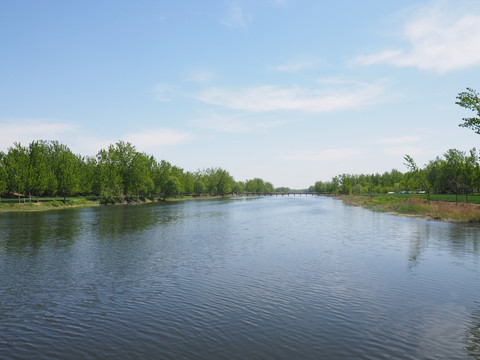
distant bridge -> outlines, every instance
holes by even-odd
[[[301,195],[308,196],[322,196],[329,195],[329,193],[309,192],[243,192],[245,193],[240,193],[236,195],[243,196],[298,196],[303,196]]]

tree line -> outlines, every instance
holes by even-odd
[[[313,192],[325,192],[335,194],[354,194],[400,192],[404,191],[425,192],[429,200],[431,193],[443,194],[448,193],[458,195],[464,193],[468,201],[468,194],[480,192],[480,171],[479,154],[475,147],[468,152],[452,149],[430,161],[422,167],[419,167],[411,156],[405,154],[404,161],[408,171],[403,173],[395,169],[381,174],[360,175],[344,174],[339,175],[326,182],[318,181],[308,189]],[[480,135],[480,96],[477,91],[467,87],[466,91],[458,93],[456,104],[476,113],[476,116],[465,118],[459,126],[471,129],[476,133]]]
[[[17,142],[5,153],[0,151],[0,194],[6,195],[35,197],[48,196],[62,196],[65,203],[68,196],[99,196],[101,203],[113,203],[151,199],[158,197],[162,198],[179,196],[184,194],[222,196],[233,193],[252,192],[275,192],[272,184],[257,178],[243,182],[235,180],[227,170],[217,167],[191,172],[187,171],[164,160],[158,161],[151,155],[137,151],[131,143],[120,141],[98,152],[96,156],[83,156],[73,153],[67,146],[55,141],[38,140],[32,142],[26,147]]]
[[[403,173],[395,169],[381,174],[343,174],[333,177],[331,181],[323,182],[318,180],[309,190],[313,192],[322,192],[347,195],[356,194],[388,193],[393,192],[397,193],[406,191],[411,192],[425,192],[428,198],[431,193],[442,194],[463,194],[467,196],[472,193],[480,192],[480,169],[479,154],[474,147],[468,153],[455,149],[451,149],[441,156],[437,156],[434,160],[429,161],[424,167],[418,167],[412,157],[407,154],[404,158],[408,172]]]

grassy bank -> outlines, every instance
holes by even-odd
[[[443,201],[429,201],[415,196],[403,197],[391,196],[387,195],[375,196],[355,196],[341,196],[340,198],[347,205],[359,206],[379,212],[391,212],[403,215],[420,216],[444,221],[463,222],[480,222],[480,205],[472,203]]]
[[[99,199],[80,197],[68,197],[66,203],[63,202],[63,198],[46,198],[32,199],[32,202],[29,198],[19,200],[12,198],[2,198],[0,201],[0,213],[5,212],[35,212],[62,209],[85,207],[98,206],[102,205]],[[159,198],[152,200],[133,202],[130,204],[141,204],[155,202],[176,202],[190,200],[206,200],[223,198],[220,196],[212,196],[208,195],[202,196],[195,196],[185,195],[187,196],[169,197],[165,199]],[[120,203],[116,205],[125,205],[128,203]],[[112,205],[103,205],[106,206],[114,206]],[[228,195],[223,197],[230,197]]]
[[[97,201],[88,200],[83,198],[71,198],[65,202],[58,200],[50,200],[40,199],[43,201],[37,201],[35,200],[31,202],[27,199],[24,203],[23,200],[19,203],[18,201],[6,201],[4,198],[0,203],[0,212],[22,212],[29,211],[27,212],[43,211],[66,208],[76,208],[81,207],[96,206],[100,203]]]

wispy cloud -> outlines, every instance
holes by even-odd
[[[324,65],[326,63],[325,60],[313,59],[306,58],[304,59],[296,59],[290,62],[281,65],[269,66],[266,70],[273,72],[279,72],[294,73],[302,70],[314,68],[320,65]]]
[[[55,140],[66,137],[73,132],[76,133],[78,130],[78,126],[72,123],[62,122],[54,120],[39,118],[37,119],[23,118],[17,119],[7,119],[0,121],[0,125],[1,129],[0,134],[0,150],[6,151],[15,142],[20,142],[24,147],[35,140]]]
[[[175,86],[170,84],[164,83],[157,83],[152,87],[151,92],[153,95],[154,100],[158,101],[159,102],[170,102],[172,99],[172,95],[176,88]]]
[[[407,154],[408,154],[414,157],[421,156],[425,155],[426,153],[425,149],[421,147],[417,146],[393,146],[395,147],[390,147],[382,149],[383,152],[396,158],[402,158]]]
[[[480,13],[478,5],[466,8],[456,8],[457,2],[444,1],[437,5],[431,6],[422,10],[421,15],[414,20],[406,24],[401,34],[403,39],[408,43],[408,47],[404,49],[394,48],[367,55],[360,56],[354,59],[351,63],[366,66],[377,64],[387,64],[399,67],[414,67],[424,70],[429,70],[441,73],[474,66],[480,66]]]
[[[126,133],[117,139],[113,139],[110,134],[103,136],[92,136],[80,125],[73,123],[64,122],[45,119],[8,119],[0,121],[0,126],[2,130],[0,133],[0,151],[7,151],[15,142],[19,142],[24,146],[28,146],[33,140],[56,140],[63,144],[67,145],[73,152],[83,155],[95,155],[99,150],[104,149],[119,140],[124,140],[130,142],[134,145],[141,151],[149,151],[168,146],[175,146],[180,145],[193,138],[192,134],[167,128],[159,128],[141,132]]]
[[[359,148],[340,148],[336,149],[327,149],[316,151],[301,151],[286,155],[282,158],[285,160],[296,161],[323,162],[336,162],[358,157],[363,154],[364,150]]]
[[[154,129],[138,132],[127,134],[124,137],[125,140],[130,142],[136,146],[139,150],[144,151],[150,151],[161,147],[170,146],[174,146],[179,145],[193,138],[193,134],[186,132],[181,132],[176,130],[165,128],[159,129]]]
[[[231,89],[212,87],[201,92],[194,97],[200,101],[209,104],[231,109],[253,112],[265,112],[290,110],[308,113],[320,113],[341,110],[356,109],[386,101],[385,81],[379,81],[372,83],[357,83],[359,84],[326,89],[294,87],[284,87],[269,85],[240,89]]]
[[[415,143],[420,141],[422,137],[418,136],[401,136],[399,137],[392,137],[384,138],[379,140],[378,143],[383,144],[398,144]]]
[[[212,71],[206,70],[203,70],[199,71],[193,72],[186,76],[185,76],[183,81],[197,83],[207,83],[212,81],[216,79],[216,74]]]
[[[236,133],[244,133],[261,131],[287,123],[286,121],[280,120],[266,120],[262,119],[261,121],[244,114],[231,115],[227,115],[216,113],[207,113],[209,114],[204,114],[199,118],[194,121],[197,126],[207,129],[219,132]]]
[[[244,13],[243,9],[237,4],[230,4],[225,15],[221,21],[222,24],[228,27],[235,28],[246,28],[251,21],[253,17]]]

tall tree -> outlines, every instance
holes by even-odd
[[[28,175],[29,165],[29,159],[28,150],[19,143],[14,143],[14,146],[9,148],[7,154],[5,158],[5,165],[7,173],[7,187],[10,192],[14,193],[18,193],[20,201],[20,196],[26,192],[27,188]]]
[[[468,91],[460,92],[456,98],[459,100],[455,103],[460,106],[470,110],[476,113],[476,116],[462,119],[464,122],[458,125],[461,127],[471,128],[475,133],[480,134],[480,96],[477,91],[471,88],[467,88]]]
[[[450,149],[444,154],[445,160],[445,164],[444,169],[445,175],[448,180],[449,190],[456,195],[456,201],[458,201],[458,194],[463,192],[465,187],[465,153],[456,149]]]
[[[44,193],[47,189],[49,179],[48,158],[47,159],[48,151],[48,143],[41,141],[33,141],[29,146],[28,150],[29,154],[29,165],[27,182],[28,192],[31,200],[31,195],[39,196]]]
[[[79,182],[78,167],[78,158],[67,146],[60,144],[54,143],[55,152],[56,156],[55,173],[57,181],[57,189],[59,194],[63,196],[64,200],[66,204],[66,197],[72,195],[76,194]]]
[[[7,188],[7,172],[5,166],[5,160],[6,154],[5,154],[2,152],[0,152],[0,196],[6,192]]]
[[[174,196],[176,197],[178,195],[182,192],[182,190],[180,182],[177,177],[173,176],[169,176],[169,177],[165,185],[164,193],[164,199],[166,198],[165,197]]]
[[[431,185],[427,176],[426,170],[418,167],[412,157],[406,154],[404,158],[406,162],[405,164],[409,169],[412,175],[413,179],[413,183],[417,190],[422,190],[426,192],[428,201],[430,201]]]

